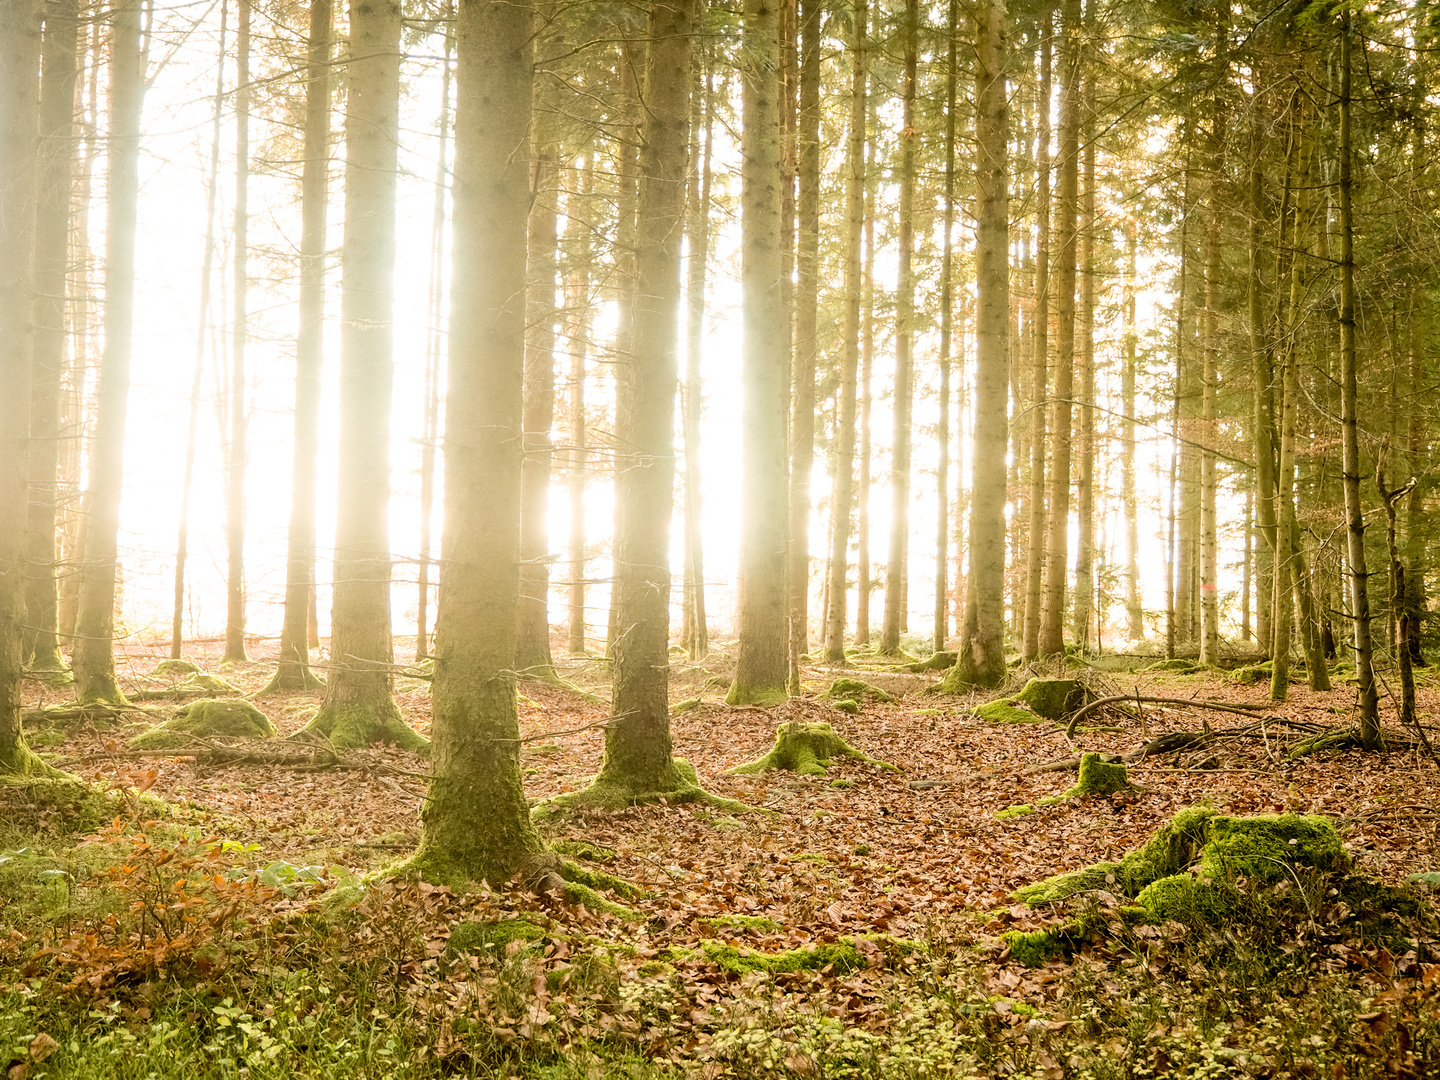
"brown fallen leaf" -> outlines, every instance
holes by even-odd
[[[39,1063],[44,1061],[54,1053],[59,1047],[59,1043],[47,1033],[40,1031],[31,1041],[28,1048],[29,1055],[34,1062]]]

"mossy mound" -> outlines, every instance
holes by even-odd
[[[895,696],[873,685],[860,680],[840,677],[832,682],[825,695],[832,699],[847,699],[858,700],[862,698],[875,702],[895,702]]]
[[[178,682],[184,681],[193,676],[200,673],[201,669],[194,663],[187,660],[175,658],[164,659],[157,664],[150,674],[156,678],[163,678]]]
[[[849,698],[843,698],[833,702],[833,707],[839,711],[851,715],[858,715],[861,711],[861,704],[857,700]]]
[[[870,957],[903,958],[921,947],[913,942],[876,935],[847,936],[834,942],[804,946],[777,953],[769,953],[711,940],[701,941],[695,949],[673,951],[668,958],[677,960],[705,958],[727,972],[738,975],[760,972],[772,974],[829,969],[835,975],[845,974],[870,966]]]
[[[1045,722],[1045,718],[1027,709],[1017,707],[1015,698],[1003,698],[984,703],[972,709],[971,715],[988,722],[1012,724],[1032,724]]]
[[[107,791],[52,769],[45,775],[20,775],[0,773],[0,819],[12,828],[27,833],[45,831],[61,835],[97,832],[120,814],[132,812],[120,791]]]
[[[327,742],[336,749],[360,749],[375,743],[386,743],[414,753],[427,754],[430,746],[428,740],[406,724],[393,698],[387,698],[375,704],[360,704],[340,705],[324,704],[308,724],[289,738],[301,742],[316,741]]]
[[[1015,700],[1024,703],[1035,714],[1046,719],[1062,720],[1085,704],[1089,693],[1083,683],[1074,679],[1047,679],[1031,678]]]
[[[176,750],[193,744],[193,737],[206,738],[222,737],[267,738],[275,736],[276,729],[269,719],[248,701],[231,699],[197,701],[186,706],[173,718],[129,741],[129,748],[137,750]]]
[[[1147,672],[1165,672],[1188,675],[1205,670],[1194,661],[1180,658],[1174,658],[1155,662],[1141,669]]]
[[[1062,793],[1040,800],[1042,805],[1054,804],[1073,797],[1091,795],[1111,795],[1134,789],[1128,778],[1128,768],[1122,763],[1107,761],[1103,755],[1091,752],[1081,756],[1078,779],[1076,784]]]
[[[734,774],[752,774],[774,769],[792,771],[805,775],[824,775],[832,759],[845,758],[877,765],[883,768],[894,770],[895,766],[872,758],[853,748],[826,723],[785,722],[777,727],[775,742],[770,752],[756,761],[735,767],[729,771]]]
[[[1211,877],[1244,876],[1253,880],[1272,882],[1288,876],[1287,866],[1300,865],[1328,871],[1342,871],[1349,862],[1332,821],[1317,815],[1280,815],[1270,814],[1245,818],[1217,817],[1210,821],[1208,841],[1202,854],[1200,872]]]
[[[483,954],[487,951],[497,954],[504,954],[512,942],[519,942],[521,948],[539,942],[547,936],[547,932],[539,926],[523,918],[492,921],[465,921],[453,925],[446,946],[444,956],[449,962],[471,954]]]
[[[724,928],[761,933],[774,933],[783,930],[782,924],[769,917],[738,914],[727,914],[699,919],[701,925],[713,930]]]
[[[936,671],[947,671],[954,667],[958,659],[958,653],[953,651],[940,651],[934,653],[926,659],[903,666],[905,671],[918,674]]]

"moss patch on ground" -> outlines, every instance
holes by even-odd
[[[175,717],[129,741],[129,748],[139,750],[174,750],[193,745],[195,738],[271,738],[277,733],[273,723],[250,702],[236,699],[196,701],[182,708]]]
[[[1034,813],[1035,811],[1033,807],[1027,804],[1020,804],[997,811],[994,816],[997,821],[1007,820]]]
[[[17,832],[30,833],[44,831],[59,834],[96,833],[119,814],[133,812],[120,791],[106,791],[54,769],[44,776],[26,776],[0,773],[0,821]]]
[[[836,758],[844,758],[873,764],[894,771],[895,766],[868,756],[850,746],[827,723],[786,722],[777,727],[775,742],[770,752],[760,759],[731,769],[732,774],[754,774],[773,769],[792,771],[805,775],[825,775],[830,762]]]
[[[1076,796],[1117,794],[1134,788],[1128,778],[1128,770],[1124,764],[1108,762],[1101,754],[1091,752],[1082,755],[1079,767],[1079,776],[1076,784],[1062,793],[1039,800],[1041,805],[1052,805]]]
[[[984,703],[975,707],[971,714],[977,718],[994,723],[1017,724],[1045,723],[1045,718],[1029,710],[1016,706],[1016,698],[1003,698]]]
[[[523,918],[492,921],[467,921],[454,924],[447,942],[444,955],[450,961],[489,949],[503,954],[513,942],[519,942],[521,948],[543,940],[548,934],[543,928]]]
[[[1031,678],[1016,699],[1028,706],[1033,713],[1046,719],[1055,720],[1064,719],[1086,703],[1088,692],[1084,684],[1077,679],[1047,679]]]
[[[877,702],[895,702],[895,696],[869,683],[859,680],[847,678],[839,678],[832,682],[825,695],[832,699],[847,699],[858,701],[862,698]]]

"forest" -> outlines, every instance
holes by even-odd
[[[0,0],[0,1063],[9,1079],[91,1077],[935,1078],[1426,1077],[1440,1069],[1440,536],[1430,520],[1440,494],[1440,7],[1427,0],[507,0]]]

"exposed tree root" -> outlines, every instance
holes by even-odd
[[[532,819],[543,821],[558,811],[573,810],[593,810],[616,811],[639,805],[662,803],[671,804],[702,804],[731,813],[765,812],[760,808],[710,793],[701,787],[694,767],[683,758],[674,758],[669,784],[657,789],[637,786],[601,773],[588,787],[542,802],[532,809]]]

